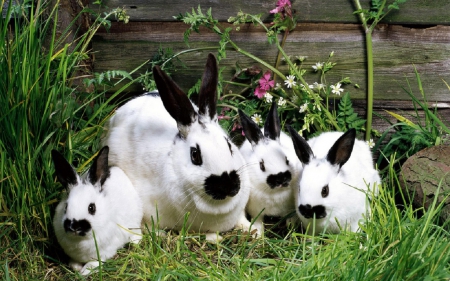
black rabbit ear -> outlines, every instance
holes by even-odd
[[[351,155],[353,149],[356,136],[356,129],[350,129],[339,138],[333,145],[330,149],[327,155],[327,160],[333,165],[339,165],[339,168],[343,166],[347,162]]]
[[[109,148],[110,147],[106,146],[100,150],[98,154],[94,160],[92,165],[89,170],[89,179],[90,183],[94,185],[95,185],[99,180],[102,187],[103,185],[106,180],[110,175],[110,170],[108,164],[108,158]]]
[[[313,152],[311,148],[304,138],[299,135],[296,130],[294,130],[291,126],[287,126],[289,132],[293,141],[294,147],[294,149],[300,161],[305,165],[309,163],[310,161],[314,156]]]
[[[218,68],[215,56],[211,52],[208,56],[206,65],[204,73],[202,79],[201,86],[199,92],[199,98],[198,102],[199,110],[199,114],[204,116],[208,116],[212,121],[216,115],[217,94],[218,78]]]
[[[78,181],[77,179],[78,177],[76,172],[74,168],[67,161],[62,154],[55,150],[51,151],[52,158],[55,168],[55,172],[59,182],[66,188],[70,188],[71,186],[76,185]]]
[[[275,140],[279,139],[281,130],[280,120],[278,114],[277,108],[277,104],[273,101],[266,120],[265,122],[264,129],[264,136],[269,138],[273,140]]]
[[[159,66],[155,66],[153,69],[153,73],[154,77],[159,93],[164,106],[170,115],[174,118],[177,123],[180,132],[184,131],[185,127],[190,126],[196,119],[197,115],[192,104],[187,96],[179,87],[165,72],[161,70]]]
[[[245,136],[252,146],[256,145],[260,140],[264,138],[264,136],[261,131],[261,130],[257,124],[241,110],[239,108],[238,112],[239,112],[241,126],[243,127],[244,132]]]

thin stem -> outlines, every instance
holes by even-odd
[[[289,32],[290,31],[286,30],[283,35],[283,36],[282,40],[280,44],[281,49],[283,49],[287,38],[287,36]],[[278,52],[276,62],[275,64],[275,68],[279,69],[278,68],[279,65],[281,60],[282,54],[281,52]],[[276,74],[274,74],[273,79],[275,82],[276,80]]]
[[[366,142],[370,140],[372,124],[373,106],[373,94],[374,90],[373,73],[373,60],[372,37],[372,32],[367,32],[366,35],[367,62],[368,72],[368,78],[367,76],[368,81],[367,88],[368,86],[367,105],[367,115],[366,132],[365,136]]]

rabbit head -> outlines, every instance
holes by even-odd
[[[295,176],[295,172],[297,159],[291,159],[292,155],[287,152],[288,148],[280,140],[281,127],[278,115],[276,103],[273,101],[269,113],[264,125],[264,135],[258,125],[241,110],[239,112],[242,127],[248,142],[243,144],[241,151],[246,160],[251,178],[252,186],[266,187],[268,191],[288,187]]]
[[[365,173],[361,166],[357,167],[352,163],[345,166],[352,155],[355,144],[356,131],[352,128],[343,134],[335,132],[321,135],[309,141],[314,143],[313,148],[293,129],[289,128],[297,156],[303,164],[303,168],[296,197],[297,213],[302,221],[306,226],[315,220],[315,233],[322,231],[326,226],[330,232],[339,232],[339,226],[336,222],[336,218],[341,226],[347,225],[352,230],[356,231],[358,221],[365,210],[366,196],[364,192],[358,189],[363,189]],[[353,159],[360,157],[356,154]]]
[[[103,185],[110,175],[108,164],[108,147],[104,147],[95,159],[90,169],[87,178],[81,178],[75,170],[58,151],[52,149],[52,157],[55,167],[57,177],[60,182],[68,191],[68,197],[59,204],[57,210],[57,216],[59,212],[59,221],[55,221],[55,229],[61,233],[65,233],[74,237],[79,237],[80,239],[92,237],[92,229],[97,230],[101,229],[105,221],[105,217],[108,213],[108,209],[105,203],[105,196],[108,191],[103,189]]]
[[[166,110],[176,122],[178,133],[174,139],[170,157],[175,160],[171,163],[174,175],[178,180],[178,184],[183,186],[182,196],[191,196],[196,208],[205,213],[226,213],[236,206],[229,202],[238,201],[234,197],[239,193],[246,180],[246,176],[241,170],[244,162],[238,150],[218,123],[216,108],[217,101],[218,69],[215,57],[209,54],[199,93],[198,108],[192,104],[185,93],[156,65],[153,70],[156,83],[161,99]],[[174,187],[167,188],[173,188],[173,192],[181,193]]]

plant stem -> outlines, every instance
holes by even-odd
[[[367,101],[367,113],[366,132],[365,136],[366,142],[370,140],[372,124],[373,106],[373,89],[374,85],[373,80],[373,61],[372,38],[372,30],[367,30],[366,37],[367,62],[368,73],[367,76],[368,81],[367,88],[368,86]]]
[[[367,66],[368,70],[367,79],[368,80],[367,85],[367,113],[366,132],[365,137],[366,141],[370,140],[371,131],[372,125],[373,103],[373,60],[372,37],[372,32],[377,22],[376,20],[370,27],[368,27],[367,20],[364,14],[361,12],[358,14],[362,23],[366,35],[365,40],[366,38],[366,46]],[[360,4],[359,0],[354,0],[355,5],[358,11],[362,10],[361,4]]]

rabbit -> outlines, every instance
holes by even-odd
[[[359,223],[370,210],[368,199],[378,194],[378,186],[381,182],[378,171],[374,167],[371,151],[367,143],[356,139],[356,129],[351,129],[344,133],[340,132],[325,132],[307,142],[293,129],[288,127],[298,157],[303,164],[302,170],[295,198],[298,215],[307,233],[315,235],[324,232],[339,233],[342,228],[355,232],[359,230]]]
[[[254,226],[258,229],[258,233],[263,234],[264,227],[263,222],[264,215],[283,217],[295,212],[294,192],[298,181],[298,177],[302,168],[296,155],[292,141],[290,137],[281,131],[280,121],[277,110],[277,104],[273,102],[264,125],[264,134],[257,124],[242,111],[239,109],[240,120],[247,140],[242,145],[240,150],[248,166],[248,171],[250,175],[251,188],[249,200],[246,209],[249,214],[254,219]],[[294,219],[288,219],[288,224],[295,222],[296,214]]]
[[[218,123],[216,108],[217,100],[218,68],[215,56],[209,53],[199,93],[198,107],[191,102],[187,96],[169,76],[157,66],[152,69],[158,91],[142,95],[131,100],[118,109],[109,122],[104,142],[111,148],[111,162],[125,171],[131,179],[144,203],[144,226],[154,223],[161,229],[181,230],[186,224],[191,230],[206,234],[206,240],[213,242],[220,240],[221,236],[215,233],[231,230],[235,227],[251,232],[250,224],[245,215],[245,206],[248,200],[250,191],[249,178],[245,170],[245,163],[241,154]]]
[[[108,167],[108,154],[109,148],[106,146],[101,149],[86,175],[81,177],[59,152],[52,150],[52,156],[58,180],[68,191],[68,196],[57,205],[54,217],[53,224],[57,240],[70,259],[69,266],[87,276],[99,263],[97,255],[97,246],[99,251],[101,262],[111,258],[116,254],[117,250],[129,242],[138,243],[141,238],[141,231],[140,227],[143,214],[142,203],[130,180],[119,167]]]

